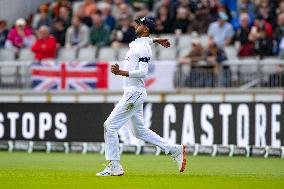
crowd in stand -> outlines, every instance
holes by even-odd
[[[103,1],[85,0],[81,1],[61,0],[57,0],[51,3],[47,3],[40,6],[37,14],[33,15],[26,19],[19,18],[11,29],[8,29],[5,20],[0,20],[0,47],[10,48],[16,50],[27,47],[32,49],[36,53],[44,53],[35,58],[52,58],[49,56],[55,56],[55,52],[49,52],[56,43],[56,48],[65,47],[79,48],[89,46],[94,46],[98,47],[107,46],[119,47],[124,46],[135,39],[135,33],[133,25],[133,20],[139,17],[147,16],[155,19],[156,25],[156,34],[167,33],[172,33],[176,35],[195,32],[199,34],[207,34],[219,49],[229,45],[235,44],[240,57],[255,55],[267,56],[278,55],[283,58],[284,40],[283,39],[284,25],[284,1],[252,0],[168,0],[153,1],[149,0],[107,0]],[[194,52],[190,52],[185,59],[190,61],[191,57]],[[46,51],[47,57],[44,57]]]
[[[283,36],[284,28],[284,1],[254,0],[162,0],[158,1],[148,0],[106,0],[102,1],[88,0],[77,1],[73,0],[56,0],[52,2],[44,4],[40,6],[37,13],[25,19],[21,18],[16,21],[14,27],[8,29],[5,20],[1,18],[0,25],[0,48],[11,48],[15,50],[28,47],[36,53],[43,51],[43,54],[36,56],[37,59],[42,58],[50,58],[56,54],[50,51],[55,43],[57,48],[64,47],[70,47],[77,48],[89,46],[94,46],[98,47],[107,46],[119,47],[128,45],[128,43],[135,39],[135,33],[133,25],[133,20],[139,17],[147,16],[155,19],[156,25],[156,34],[171,33],[176,35],[195,32],[199,34],[208,34],[213,40],[217,47],[221,49],[226,46],[234,44],[240,57],[255,55],[267,56],[278,55],[283,58],[284,44]],[[47,50],[47,57],[43,57]],[[191,52],[186,59],[189,60]]]
[[[30,48],[35,54],[35,59],[40,60],[48,58],[55,58],[59,48],[79,48],[92,46],[99,47],[110,46],[114,48],[126,47],[132,41],[136,38],[134,29],[135,19],[146,16],[155,20],[156,26],[155,34],[171,33],[172,35],[179,36],[182,34],[190,34],[192,37],[191,44],[188,44],[189,51],[187,55],[179,59],[180,65],[189,65],[192,70],[189,80],[195,80],[194,71],[194,64],[204,62],[213,66],[213,73],[218,73],[218,68],[221,62],[229,58],[225,54],[224,49],[228,46],[233,46],[236,50],[239,57],[256,56],[272,56],[279,57],[284,59],[284,0],[185,0],[100,0],[54,0],[39,7],[37,13],[29,16],[28,18],[19,18],[15,23],[13,27],[8,28],[4,18],[0,18],[0,48],[12,49],[16,52],[23,48]],[[208,35],[208,45],[202,46],[200,39],[201,35]]]

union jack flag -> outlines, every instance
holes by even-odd
[[[97,89],[97,88],[104,89],[108,88],[108,80],[107,82],[108,74],[108,64],[104,62],[97,63],[91,62],[81,62],[79,61],[69,62],[41,61],[43,62],[38,62],[33,64],[32,69],[32,88],[35,90],[45,91],[56,90],[74,90],[83,91]]]

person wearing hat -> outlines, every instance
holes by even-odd
[[[234,34],[234,32],[233,28],[231,24],[227,22],[228,18],[228,16],[224,11],[223,13],[222,11],[218,13],[218,17],[219,16],[217,21],[210,24],[208,31],[208,36],[213,38],[214,42],[220,47],[228,46],[231,42],[233,38]]]
[[[135,137],[160,147],[167,154],[171,154],[173,158],[177,161],[180,173],[184,171],[186,162],[185,155],[185,145],[171,145],[164,139],[148,128],[144,127],[143,116],[143,104],[147,96],[144,81],[148,71],[148,64],[152,56],[152,51],[150,45],[151,43],[156,42],[166,47],[170,46],[169,40],[163,39],[152,39],[148,36],[155,31],[155,25],[153,20],[144,17],[136,20],[135,31],[137,39],[129,44],[129,49],[124,60],[124,64],[123,69],[120,69],[119,64],[111,65],[111,72],[116,75],[123,76],[123,83],[124,95],[104,123],[105,153],[105,158],[109,163],[104,170],[95,174],[98,176],[119,176],[124,174],[124,171],[120,163],[119,143],[118,134],[118,130],[130,120],[133,122],[131,129]]]
[[[184,57],[179,60],[179,63],[182,64],[194,64],[205,60],[205,51],[201,44],[200,38],[197,37],[192,40],[192,50]]]
[[[16,22],[14,28],[10,30],[5,45],[6,48],[19,49],[27,47],[31,47],[35,39],[32,33],[32,29],[26,26],[26,22],[23,18],[19,18]]]

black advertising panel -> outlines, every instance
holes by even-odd
[[[227,146],[233,144],[243,147],[250,145],[262,147],[268,146],[279,147],[284,145],[284,110],[283,103],[146,103],[144,106],[144,119],[145,127],[150,128],[165,139],[173,143],[198,144],[209,146],[216,144]],[[106,119],[114,107],[114,103],[89,103],[85,104],[71,103],[0,103],[0,140],[22,140],[45,141],[58,141],[99,142],[103,142],[103,124]],[[124,132],[120,132],[121,139]]]
[[[0,139],[9,140],[18,140],[51,141],[84,141],[88,142],[95,141],[103,141],[103,123],[113,108],[114,104],[78,104],[72,103],[68,104],[60,103],[0,103]]]
[[[218,144],[226,146],[232,144],[245,147],[245,146],[250,145],[262,147],[268,146],[279,147],[284,145],[284,110],[283,103],[187,103],[168,103],[164,104],[152,104],[152,111],[151,128],[170,141],[178,143],[208,145]],[[146,125],[148,120],[146,119]]]

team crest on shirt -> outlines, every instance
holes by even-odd
[[[131,103],[127,105],[126,110],[127,111],[129,111],[133,109],[134,105],[135,104]]]
[[[127,56],[123,59],[129,61],[130,59],[131,58]]]

